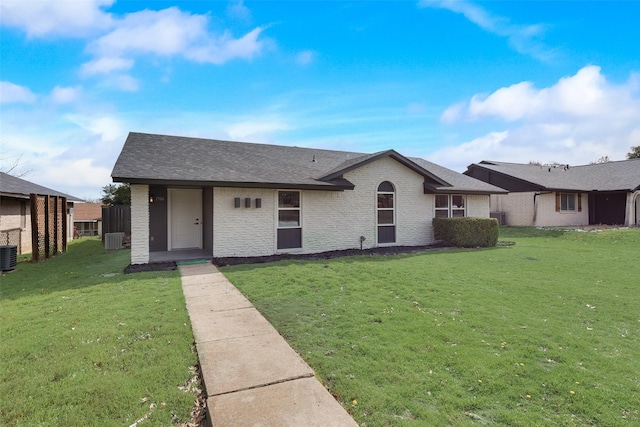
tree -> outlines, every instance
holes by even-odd
[[[609,156],[605,155],[592,162],[589,163],[591,164],[598,164],[607,163],[610,161]]]
[[[632,146],[631,148],[631,150],[628,154],[627,152],[627,159],[635,159],[640,158],[640,145],[636,146]]]
[[[0,157],[0,162],[5,163],[0,167],[0,171],[19,178],[23,177],[33,171],[24,167],[22,160],[22,154],[15,156],[10,156]]]
[[[129,184],[122,184],[118,185],[114,184],[110,184],[102,188],[103,194],[101,201],[104,205],[110,206],[119,205],[131,205],[131,192]]]

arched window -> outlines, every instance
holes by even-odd
[[[395,189],[392,183],[388,181],[384,181],[377,187],[377,207],[376,211],[377,219],[377,238],[378,244],[387,244],[396,242],[395,201]]]

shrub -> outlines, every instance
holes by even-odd
[[[498,240],[499,228],[497,219],[493,218],[479,218],[464,217],[460,218],[433,218],[434,234],[436,239],[441,240],[444,244],[459,247],[491,247],[496,245]]]

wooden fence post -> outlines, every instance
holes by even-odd
[[[50,218],[49,212],[50,206],[50,196],[46,194],[45,198],[44,209],[45,216],[44,214],[45,230],[45,240],[44,242],[45,246],[44,250],[45,254],[45,258],[50,258],[50,226],[49,222]]]
[[[31,231],[32,245],[32,262],[39,262],[40,256],[39,246],[38,231],[38,199],[36,194],[30,194]]]
[[[67,247],[67,237],[68,233],[67,220],[68,222],[67,213],[67,199],[64,197],[62,197],[61,200],[62,225],[62,251],[66,253]]]

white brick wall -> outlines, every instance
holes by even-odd
[[[149,185],[143,185],[131,184],[131,264],[144,264],[149,262]]]
[[[423,177],[390,158],[383,158],[344,174],[345,178],[355,185],[355,189],[342,192],[326,191],[301,191],[303,249],[292,249],[280,252],[301,253],[311,253],[360,247],[360,235],[365,237],[363,248],[377,247],[376,206],[376,194],[378,185],[384,181],[392,181],[396,190],[396,245],[425,245],[433,242],[432,220],[434,213],[434,196],[423,194]],[[243,189],[215,187],[214,192],[214,257],[271,255],[278,253],[276,240],[277,189]],[[489,217],[488,196],[470,195],[467,199],[467,216]],[[234,197],[241,197],[241,208],[234,208]],[[255,198],[262,198],[262,208],[255,208]],[[251,197],[251,208],[244,208],[244,200]]]
[[[561,226],[588,225],[589,221],[588,208],[588,193],[582,193],[582,211],[566,212],[556,212],[556,192],[540,194],[536,197],[537,211],[535,221],[534,220],[534,192],[525,192],[523,193],[511,193],[507,195],[491,195],[491,211],[502,211],[506,212],[506,224],[510,226]]]
[[[276,216],[275,207],[276,190],[215,187],[213,201],[213,236],[214,248],[213,253],[215,257],[248,256],[254,256],[271,255],[275,253],[275,220]],[[233,200],[237,197],[241,197],[241,208],[235,208]],[[262,208],[255,208],[255,198],[262,198]],[[246,197],[251,198],[251,208],[245,208],[245,201]]]
[[[420,245],[432,242],[433,195],[423,195],[423,177],[390,158],[386,157],[346,173],[344,177],[355,185],[354,190],[336,194],[325,192],[305,192],[304,207],[303,243],[305,252],[313,252],[360,247],[360,235],[365,237],[363,248],[377,247],[376,202],[377,186],[384,181],[389,181],[395,186],[396,220],[396,241],[393,245]]]
[[[466,212],[466,216],[470,217],[481,218],[489,218],[490,216],[489,195],[467,195],[466,201],[467,207]]]

